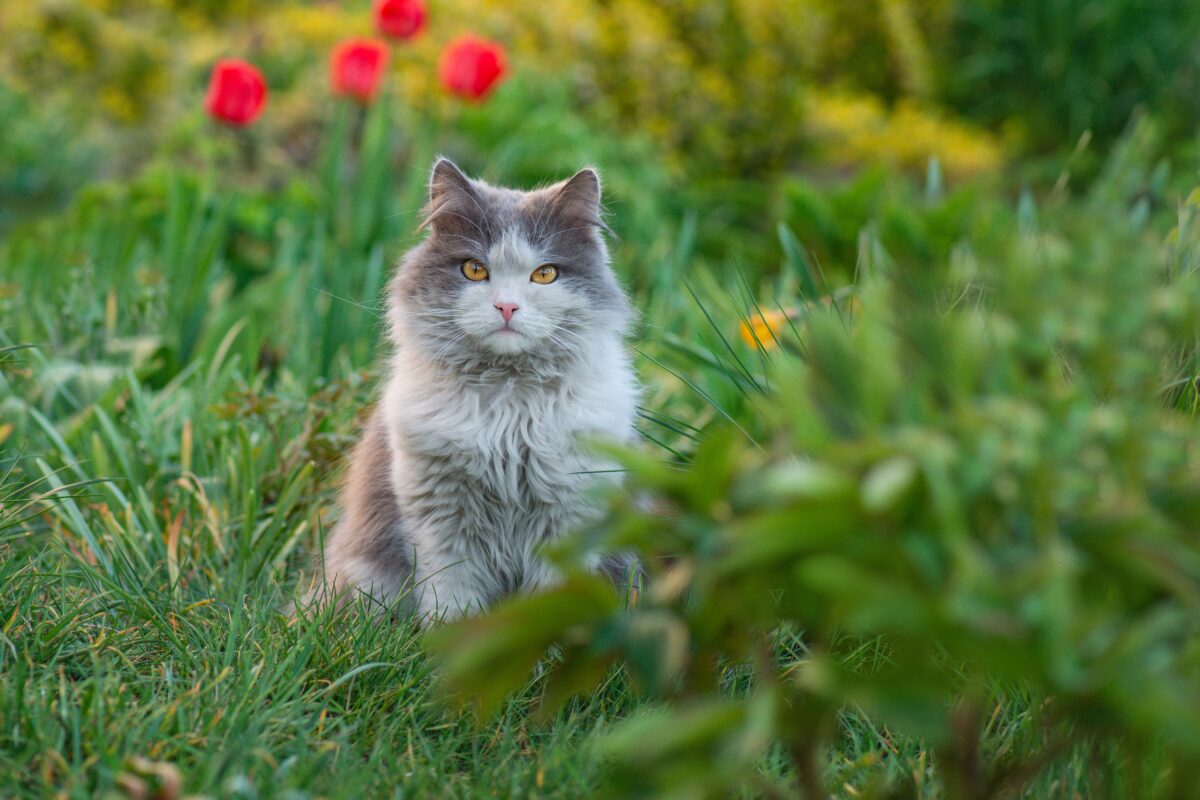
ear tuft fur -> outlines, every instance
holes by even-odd
[[[440,155],[435,161],[431,171],[428,190],[428,201],[424,211],[424,219],[419,229],[430,227],[437,229],[443,222],[447,222],[454,228],[461,227],[465,222],[478,227],[478,222],[472,219],[480,206],[479,199],[472,182],[452,160]]]
[[[429,183],[429,203],[435,203],[448,192],[459,191],[471,192],[471,181],[453,161],[446,157],[438,156],[432,168]]]
[[[555,209],[562,217],[609,230],[603,219],[603,211],[601,203],[601,182],[598,171],[592,167],[585,167],[560,185],[553,200]]]

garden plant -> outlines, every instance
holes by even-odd
[[[1200,782],[1200,6],[1188,2],[928,0],[554,0],[536,5],[473,0],[161,0],[0,0],[0,683],[0,797],[420,797],[1191,798]],[[417,241],[431,163],[441,153],[496,184],[535,187],[594,164],[603,176],[610,252],[638,315],[629,339],[642,387],[637,446],[588,443],[619,465],[624,481],[596,497],[605,513],[549,548],[563,581],[450,624],[428,626],[357,603],[288,615],[334,523],[341,466],[379,392],[386,285],[396,258]],[[592,550],[636,552],[642,573],[618,588],[585,569]]]

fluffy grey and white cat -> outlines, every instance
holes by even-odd
[[[390,339],[394,348],[382,398],[353,453],[341,499],[342,515],[324,552],[324,582],[316,597],[346,597],[359,592],[388,605],[400,597],[423,621],[456,617],[485,606],[507,593],[552,585],[556,571],[539,557],[539,548],[594,513],[586,492],[595,481],[612,480],[611,468],[579,445],[584,437],[633,438],[638,387],[623,340],[633,312],[612,271],[603,237],[600,182],[596,171],[585,168],[567,181],[531,192],[515,191],[467,178],[451,161],[439,158],[431,173],[426,223],[430,234],[404,257],[388,289]],[[632,565],[628,559],[611,555],[594,558],[591,567],[624,581]]]

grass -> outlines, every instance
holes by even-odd
[[[375,391],[379,296],[388,264],[411,235],[426,153],[417,147],[410,167],[382,177],[364,157],[370,180],[321,195],[321,176],[274,196],[229,192],[188,174],[157,171],[127,186],[93,188],[65,215],[14,235],[0,250],[0,657],[0,797],[94,797],[156,783],[214,797],[500,796],[577,797],[598,790],[606,763],[591,743],[615,721],[657,710],[616,670],[600,689],[544,723],[529,715],[541,676],[482,723],[446,707],[421,639],[405,621],[380,623],[361,613],[290,621],[278,612],[304,577],[334,512],[332,491],[340,462]],[[647,388],[642,426],[663,457],[686,462],[711,422],[730,419],[752,442],[762,440],[765,369],[760,352],[739,342],[738,324],[831,288],[784,219],[752,247],[777,252],[782,270],[730,262],[738,255],[704,247],[696,216],[670,214],[668,199],[640,198],[613,225],[627,234],[616,255],[645,318],[634,342]],[[940,785],[924,742],[898,736],[851,707],[842,714],[835,749],[822,755],[831,792],[856,797],[883,779],[909,784],[915,797],[940,797]],[[903,189],[899,200],[856,234],[859,270],[883,261],[888,230],[903,231],[913,253],[937,253],[961,214],[960,198],[928,200],[927,217]],[[985,728],[989,752],[1027,757],[1041,747],[1036,701],[1017,690],[996,698]],[[1123,765],[1085,747],[1055,758],[1026,796],[1075,796],[1098,774],[1120,775]],[[769,750],[752,782],[755,794],[786,794],[792,789],[786,759]],[[883,657],[877,644],[857,643],[847,659],[866,666]],[[733,666],[726,673],[730,695],[747,691]],[[983,209],[971,224],[1005,235]],[[610,186],[634,180],[618,172]]]
[[[499,721],[480,729],[442,707],[415,631],[403,623],[380,625],[365,619],[289,622],[278,611],[308,554],[308,545],[319,539],[332,465],[368,392],[365,385],[338,384],[311,398],[262,391],[230,370],[207,364],[154,394],[132,381],[116,391],[114,417],[95,407],[79,440],[93,445],[81,454],[46,420],[45,434],[55,452],[8,457],[4,496],[0,663],[0,795],[98,796],[135,772],[132,756],[180,766],[187,790],[222,796],[384,795],[396,792],[466,795],[578,794],[592,784],[595,767],[577,754],[589,731],[629,709],[630,695],[621,687],[580,707],[556,725],[540,729],[528,723],[519,698]],[[196,453],[180,454],[190,436]],[[339,420],[321,431],[326,414]]]
[[[523,795],[540,790],[553,797],[583,791],[590,785],[594,767],[577,759],[577,749],[593,726],[621,709],[621,696],[598,698],[552,729],[531,730],[518,703],[495,724],[481,731],[441,710],[428,678],[428,666],[413,634],[401,627],[360,624],[287,627],[260,596],[248,595],[229,603],[215,597],[181,606],[148,593],[128,594],[110,586],[98,591],[81,583],[68,565],[47,560],[28,562],[5,576],[14,612],[25,622],[6,636],[22,640],[6,667],[3,703],[6,732],[4,754],[5,793],[37,795],[64,788],[69,796],[92,796],[116,785],[133,754],[182,766],[187,788],[225,796],[286,796],[289,790],[348,797],[389,795],[397,790],[446,796]],[[59,595],[54,601],[43,597],[47,588]]]

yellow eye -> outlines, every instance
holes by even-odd
[[[477,259],[469,259],[463,263],[461,269],[464,276],[469,280],[477,282],[487,280],[489,276],[489,272],[485,265]]]
[[[531,276],[531,281],[540,284],[548,284],[554,282],[557,278],[559,274],[559,270],[555,265],[549,264],[545,264],[535,269]]]

